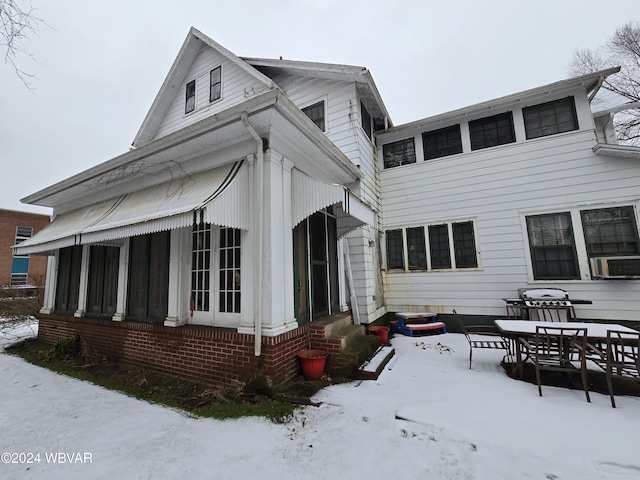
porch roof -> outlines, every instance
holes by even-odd
[[[247,230],[249,224],[248,209],[246,204],[247,170],[243,160],[141,190],[121,195],[116,198],[60,214],[48,226],[33,237],[14,247],[15,255],[50,254],[53,250],[74,245],[112,243],[119,239],[187,226],[201,220],[223,226]]]

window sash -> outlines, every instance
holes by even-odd
[[[640,245],[633,206],[599,209],[581,211],[581,215],[588,257],[626,255],[640,255]]]
[[[325,112],[324,101],[321,101],[301,109],[303,113],[309,117],[324,133],[325,129]]]
[[[563,213],[540,215],[526,217],[526,220],[534,279],[543,280],[580,279],[580,275],[570,213]]]
[[[529,107],[523,108],[523,115],[526,135],[526,139],[532,139],[570,131],[577,130],[578,125],[573,96],[562,99],[553,101]]]
[[[361,100],[360,104],[361,110],[361,122],[362,128],[367,136],[371,140],[372,138],[372,125],[371,116],[365,106]]]
[[[468,122],[469,126],[471,146],[472,151],[515,142],[515,136],[513,124],[512,112],[505,112],[505,113]]]
[[[431,263],[431,269],[448,269],[452,268],[449,241],[449,233],[447,224],[441,224],[439,225],[432,225],[428,226],[430,255]]]
[[[428,132],[422,134],[424,154],[424,159],[427,160],[457,154],[462,153],[462,143],[461,139],[460,124]]]
[[[219,66],[214,69],[210,71],[210,90],[209,101],[212,102],[221,98],[221,66]]]
[[[195,105],[196,83],[195,79],[186,84],[185,91],[185,114],[189,113],[195,110]]]
[[[425,270],[427,267],[426,251],[424,227],[413,227],[411,228],[407,228],[407,239],[408,263],[409,270]]]
[[[221,227],[219,231],[219,303],[218,308],[219,312],[234,313],[241,313],[241,276],[242,272],[241,259],[241,230],[237,229]]]
[[[404,270],[403,237],[401,228],[396,230],[392,230],[386,231],[386,238],[387,268],[391,270],[399,269]]]
[[[414,138],[412,137],[406,139],[383,145],[383,156],[384,168],[391,168],[402,165],[416,163],[415,147]]]
[[[477,259],[473,223],[474,222],[468,222],[452,223],[452,230],[454,246],[456,268],[475,268],[478,266]]]

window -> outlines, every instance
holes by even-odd
[[[402,229],[390,230],[386,232],[387,267],[389,270],[398,269],[404,270],[404,263]]]
[[[220,280],[219,301],[219,312],[240,313],[241,309],[241,230],[229,228],[220,228],[219,276]]]
[[[484,118],[469,122],[470,137],[472,150],[477,150],[486,148],[515,142],[515,137],[513,125],[512,112],[506,112],[506,113]]]
[[[360,104],[361,108],[361,122],[362,128],[370,140],[372,139],[372,122],[371,117],[363,102],[361,100]]]
[[[460,125],[453,125],[453,126],[429,132],[422,133],[424,153],[424,159],[427,160],[455,154],[462,153],[462,145],[460,131]]]
[[[33,232],[33,228],[29,226],[17,226],[16,228],[15,245],[17,245],[28,239],[32,237]]]
[[[384,168],[391,168],[407,164],[411,164],[416,162],[414,138],[409,138],[403,140],[383,145],[383,156]]]
[[[185,95],[185,114],[194,111],[195,106],[196,83],[195,79],[186,84]]]
[[[640,255],[640,248],[633,207],[628,206],[624,207],[581,211],[581,215],[588,257],[627,255]]]
[[[58,257],[58,269],[56,282],[55,307],[56,311],[67,313],[75,312],[78,308],[80,277],[80,273],[82,254],[82,246],[73,246],[60,249]]]
[[[301,110],[306,115],[324,132],[325,130],[325,115],[324,100],[317,103],[306,107]]]
[[[191,297],[191,310],[198,312],[210,312],[210,286],[211,264],[211,225],[203,223],[193,227],[192,234]]]
[[[162,322],[166,319],[168,308],[169,260],[170,232],[165,231],[151,234],[132,237],[130,243],[128,302],[127,316],[132,319]]]
[[[432,225],[428,227],[430,248],[431,266],[432,269],[448,269],[452,266],[451,261],[448,226],[445,224],[440,225]]]
[[[526,138],[531,139],[569,131],[577,130],[578,126],[573,96],[567,98],[546,103],[530,107],[523,108],[523,114],[525,126]]]
[[[476,252],[475,240],[474,235],[473,222],[463,222],[459,223],[453,223],[452,228],[456,268],[475,268],[478,266]]]
[[[409,270],[425,270],[427,267],[425,242],[424,227],[414,227],[412,228],[407,228],[407,239],[408,261]]]
[[[210,71],[210,84],[209,101],[212,102],[221,98],[221,66],[218,67]]]
[[[570,213],[563,213],[533,216],[526,217],[526,221],[534,278],[538,280],[580,279],[580,275],[578,265]]]
[[[112,316],[116,311],[116,306],[120,250],[118,247],[108,246],[96,246],[92,245],[90,249],[87,298],[87,314],[103,316]]]

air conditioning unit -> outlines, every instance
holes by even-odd
[[[613,279],[640,279],[640,256],[617,256],[615,257],[595,257],[590,259],[592,278]]]

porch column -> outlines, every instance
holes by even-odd
[[[44,293],[43,304],[39,312],[43,314],[50,314],[53,312],[55,305],[55,300],[57,277],[58,257],[58,253],[48,256],[47,265],[47,270]]]
[[[190,251],[185,246],[190,244],[186,238],[188,227],[170,231],[169,279],[168,292],[168,313],[164,325],[173,327],[185,324],[188,310],[190,293],[189,283],[186,279],[188,278],[188,274],[184,269],[191,264],[190,257]],[[189,254],[188,258],[185,252]]]
[[[112,321],[123,321],[126,316],[126,295],[128,287],[128,263],[129,257],[130,239],[128,238],[124,240],[123,244],[120,248],[117,289],[116,306],[116,311],[112,317]]]
[[[80,272],[78,307],[74,313],[74,317],[84,317],[86,312],[87,295],[87,291],[90,255],[90,245],[82,245],[82,254]]]
[[[242,286],[241,322],[237,330],[238,333],[255,334],[254,307],[259,280],[255,277],[256,265],[257,261],[255,249],[256,228],[257,222],[252,221],[247,235],[242,236],[247,240],[242,242],[242,262],[243,266],[242,275],[243,275]],[[247,205],[254,206],[256,201],[255,196],[256,192],[255,177],[256,154],[251,154],[246,157],[248,169],[248,200]]]

